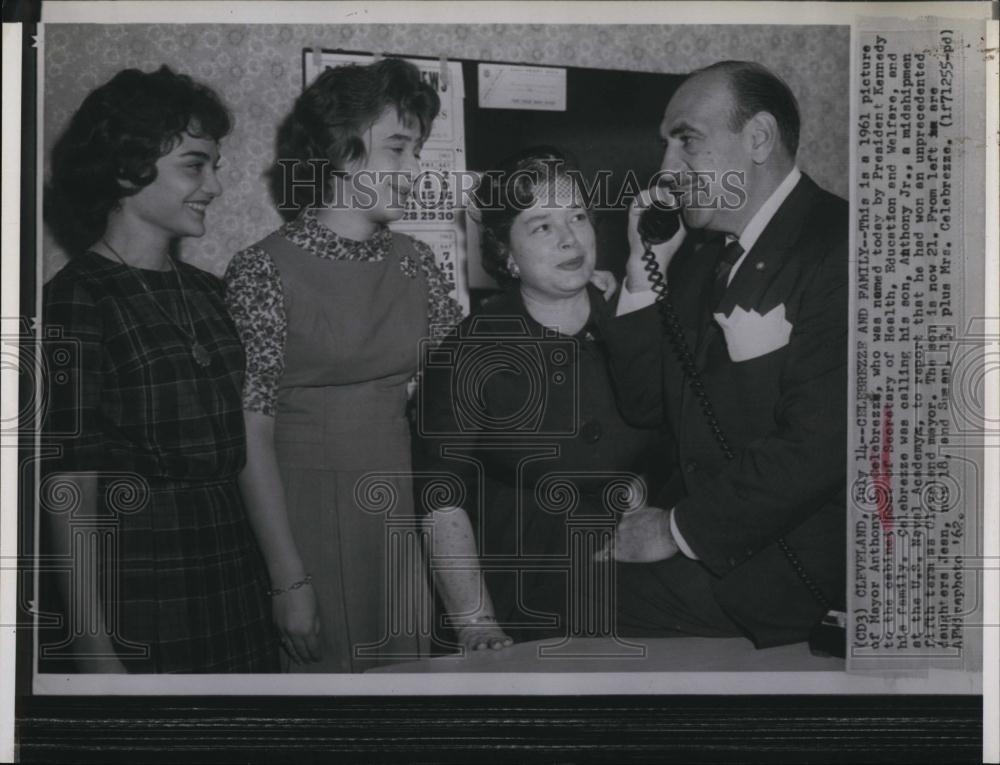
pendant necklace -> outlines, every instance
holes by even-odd
[[[142,287],[158,310],[171,324],[185,335],[190,345],[190,350],[195,362],[202,367],[208,367],[211,362],[211,358],[205,347],[198,341],[192,316],[187,303],[185,292],[180,273],[169,254],[166,259],[176,277],[184,313],[189,329],[185,329],[163,308],[153,294],[151,289],[139,269],[130,266],[108,242],[102,237],[101,242],[118,260],[136,276]]]

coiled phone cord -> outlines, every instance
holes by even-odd
[[[682,329],[679,318],[668,293],[664,275],[659,268],[649,242],[643,239],[644,252],[642,256],[643,266],[658,306],[662,325],[676,356],[718,445],[728,462],[735,459],[735,455],[716,416]],[[817,603],[830,611],[833,607],[822,591],[808,574],[802,562],[783,537],[778,537],[776,542],[802,583],[806,586]]]

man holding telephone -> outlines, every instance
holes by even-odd
[[[616,314],[603,325],[623,415],[638,425],[664,425],[677,441],[677,473],[669,486],[646,507],[624,514],[606,556],[618,561],[618,627],[621,634],[636,636],[749,636],[759,648],[805,640],[827,611],[844,607],[845,589],[846,354],[848,290],[848,209],[845,201],[823,190],[796,167],[800,113],[790,88],[764,67],[750,62],[721,62],[691,74],[671,98],[659,129],[664,147],[662,169],[668,193],[679,201],[684,226],[666,242],[657,244],[638,223],[650,200],[645,193],[632,207],[629,230],[631,252]],[[658,302],[649,277],[653,259],[666,278],[667,303]],[[705,237],[689,236],[688,230],[703,230]]]

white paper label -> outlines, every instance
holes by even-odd
[[[566,111],[566,70],[560,68],[487,64],[478,64],[479,108],[492,108],[552,111]]]

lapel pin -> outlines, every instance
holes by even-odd
[[[761,271],[765,270],[766,265],[765,265],[764,261],[760,261],[756,262],[755,267],[757,271]]]

